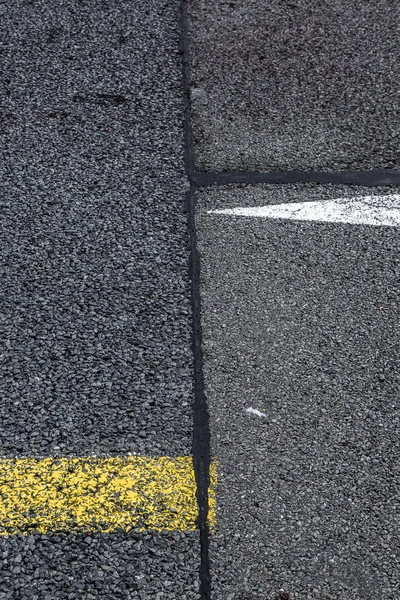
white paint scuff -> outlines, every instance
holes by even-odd
[[[214,214],[277,219],[285,219],[305,221],[339,222],[353,224],[360,224],[378,226],[391,226],[396,227],[400,226],[400,194],[358,197],[350,198],[340,198],[332,200],[281,204],[251,207],[239,207],[228,209],[210,210],[207,214]]]
[[[246,409],[246,411],[247,413],[255,415],[261,417],[266,417],[268,416],[264,413],[258,410],[251,407],[250,407]]]

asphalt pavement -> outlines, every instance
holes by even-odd
[[[262,170],[274,171],[297,170],[330,171],[352,169],[399,168],[398,106],[399,102],[398,75],[399,50],[398,39],[399,7],[390,0],[322,0],[316,3],[308,0],[247,0],[239,2],[235,0],[195,0],[190,3],[191,75],[192,119],[197,171]]]
[[[400,597],[399,560],[399,226],[399,171],[398,8],[390,1],[228,0],[137,1],[67,0],[53,5],[43,0],[21,0],[1,5],[0,212],[1,331],[0,336],[0,600],[190,600],[371,600]],[[263,216],[211,212],[266,207]],[[367,212],[374,225],[361,220]]]
[[[210,557],[214,600],[274,600],[279,597],[300,600],[368,600],[400,596],[399,480],[399,313],[400,227],[251,217],[211,213],[216,209],[244,208],[329,200],[346,197],[361,198],[371,195],[399,194],[399,188],[370,188],[292,184],[284,186],[234,186],[199,190],[197,198],[197,232],[200,257],[205,387],[210,413],[212,455],[218,459],[217,528],[211,538]]]
[[[191,104],[196,222],[203,343],[204,381],[211,431],[211,454],[218,463],[217,522],[210,538],[211,599],[216,600],[365,600],[400,596],[399,555],[398,403],[399,399],[399,187],[399,171],[398,8],[391,2],[276,0],[270,1],[200,0],[189,3],[190,69],[188,88]]]
[[[188,272],[189,240],[184,202],[188,184],[184,173],[182,63],[180,52],[180,11],[178,3],[152,2],[20,2],[1,7],[1,208],[0,212],[1,306],[0,450],[2,458],[190,456],[192,443],[192,368],[190,286]],[[67,531],[40,533],[34,530],[0,538],[0,598],[16,600],[154,598],[197,598],[199,551],[198,532],[173,531],[142,533],[133,530],[90,534]],[[63,490],[46,483],[50,496]]]

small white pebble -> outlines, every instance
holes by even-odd
[[[250,407],[246,409],[246,412],[253,414],[260,417],[264,417],[268,416],[264,413],[258,410],[251,407]]]

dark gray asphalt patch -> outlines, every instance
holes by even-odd
[[[202,280],[202,307],[205,385],[209,404],[213,455],[218,457],[217,530],[211,541],[211,573],[215,600],[276,600],[279,588],[287,591],[292,599],[359,600],[400,596],[399,480],[399,324],[400,231],[396,228],[269,220],[207,215],[208,209],[399,192],[395,189],[308,185],[215,188],[198,192],[197,221]],[[250,407],[266,414],[265,418],[245,412]]]
[[[399,95],[398,86],[399,38],[395,7],[390,0],[352,0],[344,4],[341,0],[325,0],[321,2],[277,0],[268,3],[250,0],[244,2],[203,0],[191,3],[191,89],[194,138],[198,171],[250,170],[329,170],[391,168],[399,168]]]
[[[178,2],[68,1],[52,4],[37,1],[2,5],[1,67],[3,88],[0,116],[1,163],[0,234],[1,307],[0,449],[2,456],[88,455],[138,453],[156,456],[190,454],[192,439],[192,368],[190,289],[188,274],[189,242],[184,202],[187,185],[184,170],[183,141],[183,110]],[[95,535],[90,539],[69,535],[1,539],[0,599],[18,600],[168,598],[198,598],[199,545],[197,532],[189,535],[129,534]]]
[[[59,536],[44,535],[20,536],[8,539],[0,539],[0,600],[95,600],[166,599],[193,600],[197,598],[198,581],[197,577],[199,557],[197,534],[188,534],[167,532],[163,534],[114,534],[90,536],[63,535]]]
[[[0,221],[2,293],[1,408],[0,450],[3,455],[123,454],[129,452],[154,455],[191,453],[192,362],[190,342],[190,293],[188,277],[188,236],[184,204],[183,109],[179,47],[179,5],[152,4],[67,2],[57,7],[34,2],[9,6],[4,13],[2,57],[3,101]]]

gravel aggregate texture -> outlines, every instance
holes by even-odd
[[[398,27],[399,7],[390,0],[322,0],[316,3],[305,0],[272,0],[268,2],[227,0],[194,0],[190,3],[191,75],[192,116],[197,169],[201,171],[256,170],[328,170],[398,168],[400,164],[399,147],[399,36]]]
[[[190,453],[192,374],[187,224],[184,210],[183,101],[179,47],[179,3],[153,2],[69,2],[58,3],[18,1],[2,9],[2,82],[0,235],[1,309],[0,453],[4,456],[89,455],[138,453],[156,455],[182,455]]]
[[[400,596],[399,477],[399,435],[400,361],[399,312],[400,240],[398,228],[330,223],[284,221],[205,214],[207,210],[359,196],[398,193],[398,188],[366,188],[310,185],[216,187],[198,192],[197,227],[200,256],[205,383],[210,412],[212,454],[218,457],[217,528],[211,539],[211,570],[213,578],[213,600],[275,600],[279,598],[298,600],[370,600],[374,598],[396,598]]]
[[[133,454],[156,457],[190,456],[192,439],[192,369],[190,289],[188,273],[189,241],[184,203],[187,184],[184,171],[183,130],[184,105],[180,48],[179,1],[73,0],[51,3],[44,0],[18,0],[10,4],[1,3],[0,59],[1,63],[0,154],[0,258],[1,306],[0,453],[2,457],[115,457]],[[1,538],[0,599],[20,600],[98,599],[194,599],[198,597],[199,533],[115,533],[106,535],[48,534]]]
[[[149,535],[116,533],[92,536],[67,534],[18,536],[0,539],[0,600],[92,600],[96,599],[113,600],[137,599],[144,600],[195,600],[199,598],[197,577],[199,557],[198,548],[198,534],[168,532]]]

